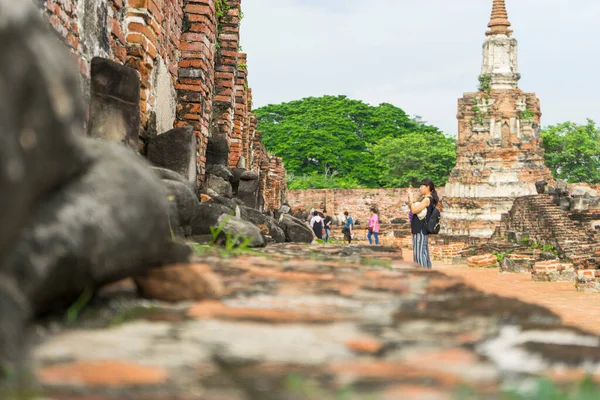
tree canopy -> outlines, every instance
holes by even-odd
[[[431,179],[438,185],[445,185],[456,161],[456,147],[454,139],[445,137],[441,132],[409,132],[398,138],[384,138],[373,147],[373,152],[380,168],[381,180],[386,187],[406,187],[410,185],[417,186],[420,181],[426,177]]]
[[[579,182],[600,183],[600,131],[594,121],[588,119],[587,124],[581,125],[571,122],[567,122],[547,127],[542,131],[543,147],[545,151],[545,163],[556,179],[563,179],[572,183]]]
[[[447,137],[435,127],[427,125],[419,119],[409,117],[402,109],[386,103],[374,106],[342,96],[325,96],[317,98],[313,97],[276,105],[270,105],[257,109],[258,127],[263,133],[263,142],[268,150],[283,158],[289,177],[288,182],[291,189],[338,187],[394,187],[412,185],[427,176],[439,185],[444,185],[455,162],[455,141]]]

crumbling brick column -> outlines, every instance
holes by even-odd
[[[266,185],[267,189],[264,195],[266,208],[271,209],[278,209],[286,199],[285,172],[281,158],[269,155],[269,163],[268,172],[266,180]]]
[[[209,123],[212,112],[212,100],[214,84],[214,69],[216,34],[217,24],[214,1],[210,0],[202,1],[193,0],[188,2],[184,9],[184,21],[180,44],[179,79],[176,87],[178,100],[176,127],[188,125],[192,126],[198,142],[197,163],[199,184],[204,181],[206,162],[206,150],[208,145],[209,129]]]
[[[256,133],[257,127],[257,118],[255,114],[249,114],[248,119],[248,125],[244,133],[243,140],[244,151],[246,159],[247,168],[252,168],[253,164],[254,165],[252,149],[254,144],[254,137]],[[251,104],[252,98],[251,88],[248,91],[248,98],[249,104]]]
[[[207,165],[218,164],[229,166],[229,151],[233,132],[235,104],[236,100],[234,92],[238,61],[240,0],[226,0],[226,8],[221,11],[223,15],[219,17],[218,24],[217,40],[218,46],[215,61],[215,80],[212,115],[210,126],[210,133],[207,154]]]
[[[244,142],[244,135],[248,118],[248,105],[247,90],[248,86],[247,75],[247,57],[245,53],[238,53],[238,66],[236,74],[235,91],[235,105],[234,126],[230,141],[229,164],[230,168],[241,167],[245,165]],[[241,165],[239,162],[241,157],[244,157]]]
[[[255,171],[260,171],[263,162],[264,154],[262,143],[262,132],[255,129],[252,139],[252,160],[251,169]]]

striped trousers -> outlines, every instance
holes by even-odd
[[[417,234],[413,234],[413,254],[414,262],[425,268],[432,268],[432,264],[429,252],[428,241],[428,236],[423,233],[419,233]]]

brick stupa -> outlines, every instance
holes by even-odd
[[[479,90],[475,93],[466,93],[458,102],[458,116],[457,163],[451,174],[444,197],[444,234],[477,237],[490,237],[502,215],[510,210],[515,198],[536,193],[535,182],[542,180],[552,182],[551,172],[544,166],[544,153],[541,147],[540,126],[541,113],[539,100],[534,93],[525,93],[517,87],[520,76],[517,66],[517,40],[512,37],[504,0],[494,0],[492,14],[486,41],[483,46],[483,59]]]

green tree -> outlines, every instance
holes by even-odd
[[[436,185],[442,186],[446,184],[450,173],[456,162],[456,147],[455,140],[439,132],[411,132],[399,138],[390,137],[382,140],[373,147],[373,152],[380,168],[380,181],[385,183],[385,187],[406,187],[410,185],[416,186],[424,178],[432,179]]]
[[[423,134],[441,134],[438,129],[410,118],[402,109],[386,103],[374,106],[342,96],[326,96],[318,98],[312,97],[281,104],[265,106],[255,111],[258,117],[258,129],[263,132],[263,142],[268,150],[283,158],[287,170],[293,177],[290,181],[291,188],[343,187],[369,187],[390,186],[389,176],[381,173],[381,164],[372,150],[379,142],[392,138],[400,138],[408,134],[416,132]],[[396,170],[402,174],[411,172]],[[435,141],[427,146],[436,145]]]
[[[338,177],[335,173],[330,175],[325,175],[314,172],[309,174],[297,176],[293,174],[288,174],[287,181],[288,188],[291,190],[318,189],[341,188],[359,188],[363,186],[355,178],[348,178]]]
[[[545,163],[552,172],[555,178],[562,179],[572,183],[577,182],[600,183],[600,131],[593,120],[588,119],[587,124],[581,125],[571,122],[567,122],[547,127],[542,131],[543,147],[545,151]]]

